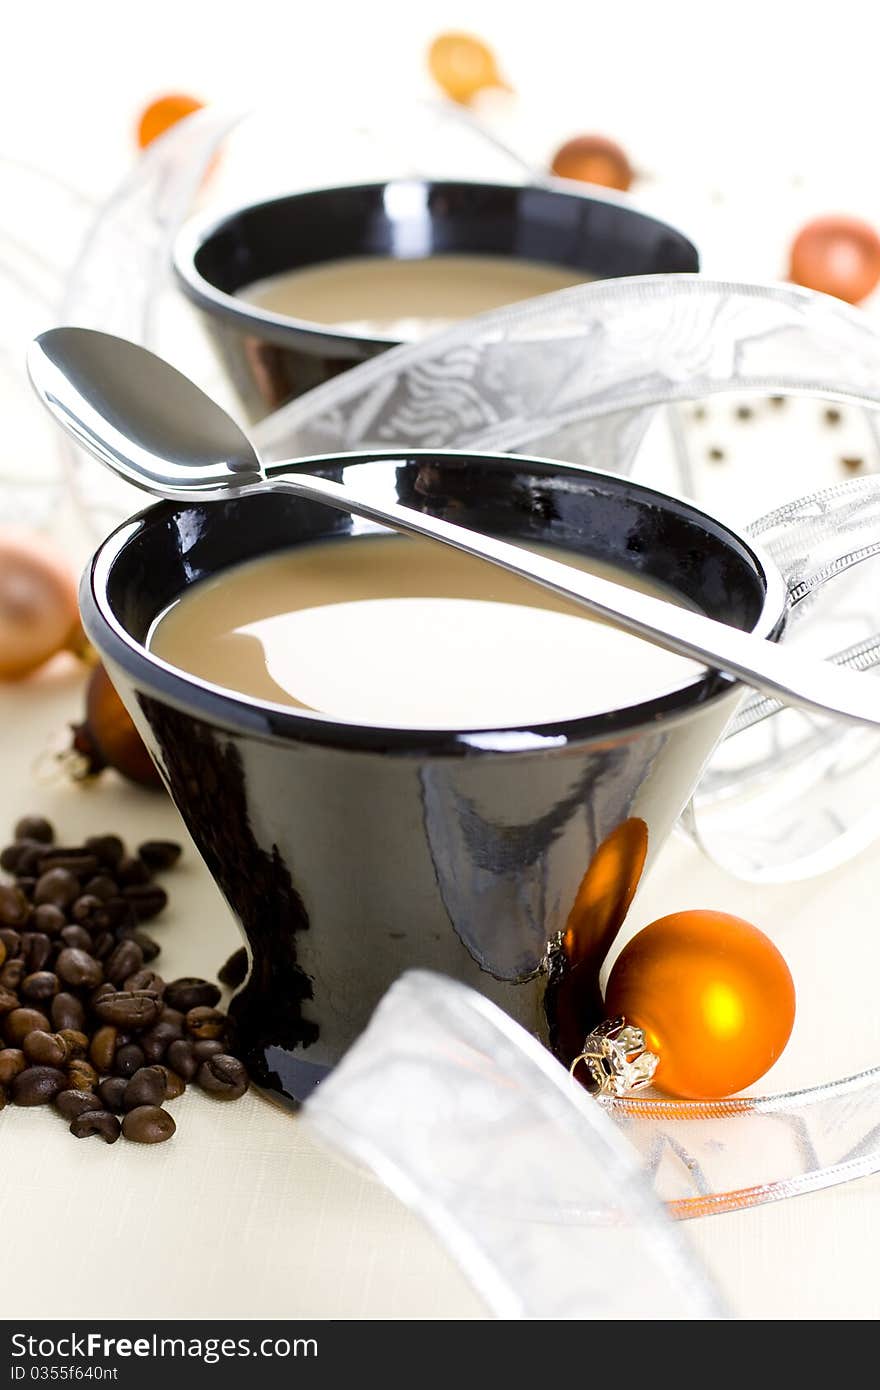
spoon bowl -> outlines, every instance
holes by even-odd
[[[44,333],[30,345],[27,362],[30,379],[41,401],[73,440],[128,483],[162,498],[228,492],[229,488],[264,481],[261,463],[250,441],[233,419],[197,386],[166,361],[129,340],[78,327],[60,327]]]

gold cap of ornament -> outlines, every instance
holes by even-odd
[[[586,1037],[582,1050],[573,1060],[569,1069],[573,1077],[580,1064],[585,1067],[588,1079],[585,1087],[591,1094],[619,1096],[650,1084],[659,1062],[658,1056],[646,1050],[644,1030],[627,1023],[624,1017],[618,1016],[604,1021]]]

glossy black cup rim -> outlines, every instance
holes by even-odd
[[[243,332],[284,345],[301,335],[351,353],[378,352],[401,344],[400,338],[379,334],[357,334],[312,320],[274,313],[220,290],[200,273],[196,266],[196,258],[202,247],[239,217],[248,212],[322,194],[380,192],[394,185],[415,184],[431,188],[454,187],[495,189],[506,194],[529,188],[554,197],[617,207],[622,213],[667,229],[691,245],[690,238],[674,225],[625,201],[622,197],[604,196],[594,190],[540,185],[520,185],[477,180],[437,180],[400,178],[366,183],[354,183],[315,188],[246,203],[189,221],[178,234],[172,252],[172,266],[178,282],[188,298],[206,312],[234,324]]]
[[[577,745],[691,716],[697,708],[728,694],[738,681],[713,669],[658,697],[591,715],[560,721],[494,728],[403,728],[346,722],[243,695],[193,676],[157,657],[125,630],[113,611],[107,590],[115,559],[146,529],[185,509],[183,502],[159,501],[121,524],[101,543],[81,578],[80,606],[85,632],[101,654],[159,699],[227,729],[267,738],[314,743],[341,749],[455,756],[478,754],[510,756],[552,746]],[[696,520],[730,537],[731,543],[747,555],[764,590],[764,601],[752,634],[772,641],[779,636],[786,610],[786,589],[781,575],[770,559],[732,527],[684,499],[610,472],[572,463],[518,455],[514,459],[542,471],[573,474],[637,491],[643,497],[686,510]],[[504,461],[504,456],[452,450],[390,449],[315,456],[291,464],[266,465],[266,474],[327,469],[341,464],[447,458]]]

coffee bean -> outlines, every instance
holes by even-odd
[[[120,885],[124,889],[148,884],[151,878],[150,870],[144,861],[137,857],[127,856],[120,860],[115,869],[114,875]]]
[[[244,1065],[237,1059],[227,1054],[219,1054],[202,1063],[197,1074],[197,1081],[201,1088],[213,1096],[222,1099],[236,1099],[243,1095],[248,1088],[248,1077]]]
[[[51,1066],[37,1065],[28,1067],[17,1075],[11,1083],[10,1096],[13,1103],[20,1106],[34,1106],[48,1103],[61,1091],[65,1088],[65,1077],[63,1072]]]
[[[14,874],[19,861],[23,846],[17,843],[5,845],[0,852],[0,867],[8,873]]]
[[[60,986],[58,978],[55,974],[49,971],[38,971],[27,976],[22,980],[19,992],[22,998],[30,1002],[38,1003],[50,1000],[58,993]]]
[[[102,1021],[135,1031],[150,1027],[158,1018],[161,1011],[161,1003],[154,995],[141,991],[123,992],[103,997],[93,1004],[94,1011]]]
[[[7,1013],[4,1019],[3,1035],[7,1044],[14,1047],[20,1046],[24,1038],[31,1032],[35,1030],[50,1032],[51,1026],[48,1018],[41,1011],[27,1007],[19,1007]]]
[[[135,1043],[129,1043],[117,1048],[115,1056],[113,1070],[118,1077],[129,1078],[144,1067],[147,1058],[142,1047]]]
[[[23,878],[37,874],[40,861],[46,850],[45,844],[31,840],[22,840],[11,846],[7,846],[3,853],[0,863],[8,871],[14,873],[19,880],[19,887]]]
[[[163,1061],[172,1042],[180,1040],[182,1030],[168,1024],[163,1024],[160,1020],[154,1027],[141,1035],[141,1041],[147,1062],[156,1063]]]
[[[185,1031],[185,1015],[180,1011],[167,1005],[163,997],[159,999],[162,1007],[156,1027],[161,1028],[168,1042],[184,1037]]]
[[[80,894],[79,884],[74,875],[64,868],[52,868],[40,875],[34,888],[33,899],[35,905],[50,904],[62,909],[68,907]]]
[[[0,1051],[0,1086],[8,1086],[19,1073],[24,1070],[27,1064],[23,1051],[13,1047],[8,1047]]]
[[[72,1135],[77,1138],[96,1136],[101,1137],[107,1144],[112,1144],[119,1138],[121,1131],[120,1122],[116,1116],[107,1111],[99,1110],[90,1110],[82,1113],[72,1121],[69,1128]]]
[[[58,870],[66,871],[77,880],[77,892],[78,894],[80,882],[95,875],[99,867],[98,859],[87,850],[74,847],[54,847],[41,857],[39,868],[42,874]]]
[[[67,1060],[67,1047],[60,1035],[39,1031],[32,1031],[22,1040],[22,1050],[29,1063],[60,1069]]]
[[[139,1106],[160,1106],[165,1097],[166,1083],[166,1076],[163,1068],[156,1066],[146,1066],[136,1071],[129,1081],[126,1088],[123,1105],[127,1112]]]
[[[7,927],[0,927],[0,939],[5,949],[6,958],[13,958],[18,955],[21,949],[21,934],[13,928]]]
[[[52,1024],[58,1032],[68,1029],[84,1032],[86,1025],[86,1014],[82,1003],[74,996],[67,992],[60,992],[52,1001],[50,1008]]]
[[[22,956],[29,974],[42,970],[48,961],[52,951],[52,945],[49,937],[42,932],[26,931],[21,934],[21,946]]]
[[[97,858],[100,865],[113,871],[125,857],[125,847],[122,840],[116,835],[108,835],[88,837],[85,842],[85,848]]]
[[[31,913],[31,907],[25,895],[18,887],[8,884],[0,884],[0,923],[6,926],[20,927],[27,921]]]
[[[19,1007],[19,1000],[17,994],[5,987],[0,980],[0,1017],[7,1015]]]
[[[172,1116],[162,1108],[152,1105],[142,1105],[128,1112],[123,1120],[122,1131],[125,1137],[134,1142],[149,1144],[164,1142],[173,1136],[176,1126]]]
[[[157,1068],[165,1074],[165,1091],[164,1096],[165,1100],[170,1100],[178,1097],[183,1094],[186,1088],[186,1084],[184,1080],[178,1073],[168,1066],[162,1066]]]
[[[225,1015],[216,1009],[209,1007],[198,1006],[186,1011],[186,1030],[197,1039],[213,1040],[221,1038],[226,1028],[227,1021]]]
[[[181,1027],[170,1022],[164,1022],[160,1019],[153,1027],[142,1034],[140,1039],[147,1061],[153,1063],[162,1061],[171,1043],[181,1038],[183,1031]]]
[[[124,1096],[128,1083],[128,1078],[115,1076],[107,1078],[99,1083],[97,1090],[98,1095],[106,1108],[118,1112],[122,1110],[124,1105]]]
[[[71,1120],[86,1112],[102,1109],[102,1102],[97,1096],[89,1092],[76,1090],[61,1090],[53,1099],[54,1106],[64,1118]]]
[[[159,944],[145,933],[135,929],[124,931],[125,938],[135,941],[141,948],[145,964],[159,956],[160,948]]]
[[[101,909],[93,909],[94,930],[117,932],[122,927],[134,927],[136,919],[133,909],[130,905],[120,894],[101,900]]]
[[[74,900],[69,910],[74,922],[92,932],[106,928],[110,924],[105,920],[106,914],[106,904],[104,900],[93,895],[83,894]]]
[[[74,1090],[92,1091],[97,1084],[99,1079],[97,1071],[89,1062],[83,1059],[77,1059],[70,1062],[67,1067],[67,1087]]]
[[[60,951],[55,964],[55,971],[61,980],[75,988],[96,987],[103,979],[102,965],[84,950],[70,947],[66,947]]]
[[[106,900],[106,909],[112,914],[114,930],[120,931],[125,928],[125,935],[131,935],[137,926],[137,917],[131,904],[124,895],[124,889],[120,887],[116,896]]]
[[[113,1070],[117,1046],[118,1030],[111,1025],[102,1025],[95,1031],[89,1046],[89,1058],[100,1074],[105,1074]]]
[[[164,889],[155,884],[146,884],[123,887],[123,896],[132,908],[138,921],[147,921],[157,916],[167,906],[168,896]]]
[[[155,840],[145,842],[139,846],[138,853],[139,858],[154,872],[168,870],[175,866],[181,856],[182,848],[180,844],[170,841]]]
[[[91,935],[83,926],[70,924],[64,927],[59,934],[59,942],[64,946],[91,954],[93,943]]]
[[[159,955],[159,945],[136,925],[158,914],[168,902],[164,890],[152,881],[153,873],[174,867],[181,847],[172,841],[146,841],[137,855],[128,856],[119,836],[91,836],[84,846],[55,845],[53,827],[41,817],[27,817],[17,825],[15,843],[0,851],[0,865],[15,875],[15,884],[0,884],[0,1103],[41,1104],[52,1098],[78,1138],[96,1134],[113,1143],[121,1130],[114,1112],[127,1111],[121,1131],[138,1143],[164,1142],[176,1129],[161,1102],[180,1096],[194,1076],[215,1095],[241,1094],[243,1067],[228,1050],[228,1020],[217,1007],[222,994],[215,983],[195,977],[183,977],[170,985],[147,965]],[[245,951],[232,958],[243,960],[242,978],[248,965]]]
[[[186,1081],[191,1080],[196,1074],[199,1064],[193,1053],[192,1043],[187,1040],[179,1040],[171,1043],[166,1054],[166,1060],[170,1067]]]
[[[184,977],[168,983],[165,993],[166,1004],[185,1013],[198,1006],[215,1006],[221,998],[221,991],[217,986],[205,980],[193,977]]]
[[[121,985],[126,978],[141,970],[143,966],[143,952],[135,941],[128,939],[120,942],[115,947],[107,959],[104,967],[108,980],[117,985]]]
[[[218,973],[218,977],[222,984],[231,989],[237,988],[244,980],[248,972],[248,957],[247,950],[243,945],[231,955]]]
[[[41,932],[52,938],[57,937],[67,924],[66,914],[58,907],[50,903],[44,903],[34,908],[29,924],[33,930]]]
[[[19,993],[23,1002],[50,1007],[51,1002],[58,993],[60,988],[60,982],[54,972],[45,970],[34,972],[24,977],[19,988]]]
[[[102,962],[111,955],[116,945],[116,939],[113,932],[109,931],[102,931],[95,936],[92,948],[92,954]]]
[[[120,928],[132,922],[130,910],[122,898],[109,900],[103,903],[100,911],[94,914],[95,924],[94,929],[97,949],[99,940],[108,939],[115,945],[119,936]],[[107,950],[105,954],[111,953]]]
[[[20,957],[13,960],[7,960],[0,970],[0,985],[5,989],[17,992],[27,972],[26,962]]]
[[[7,927],[0,927],[0,965],[4,966],[12,961],[24,958],[24,947],[21,939],[26,932]]]
[[[148,969],[142,968],[125,979],[121,984],[124,991],[144,991],[154,994],[161,999],[164,995],[166,984],[162,977]]]
[[[85,1058],[89,1047],[89,1037],[79,1030],[65,1029],[59,1030],[58,1035],[64,1042],[67,1049],[67,1057],[68,1061],[80,1060]]]
[[[16,824],[13,833],[15,840],[31,840],[40,842],[44,844],[50,844],[54,841],[55,835],[53,826],[46,818],[36,815],[23,816]]]
[[[105,903],[111,899],[120,896],[119,887],[114,879],[105,874],[98,874],[87,881],[83,887],[83,895],[96,898]]]

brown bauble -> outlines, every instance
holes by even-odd
[[[851,304],[858,304],[872,292],[880,281],[880,237],[871,225],[854,218],[834,215],[817,218],[803,227],[792,244],[790,254],[789,277],[793,282],[810,289],[831,295]]]
[[[28,676],[63,649],[80,650],[84,645],[78,614],[76,580],[68,567],[44,538],[23,528],[4,526],[0,528],[0,679],[13,680]]]
[[[146,747],[103,666],[98,664],[91,673],[86,695],[86,717],[83,723],[73,728],[73,748],[86,759],[86,776],[95,774],[110,766],[133,782],[148,787],[161,787],[161,779]]]
[[[550,171],[558,177],[585,182],[621,191],[627,191],[633,182],[634,171],[624,150],[615,142],[601,135],[586,134],[574,137],[559,147],[552,159]]]

